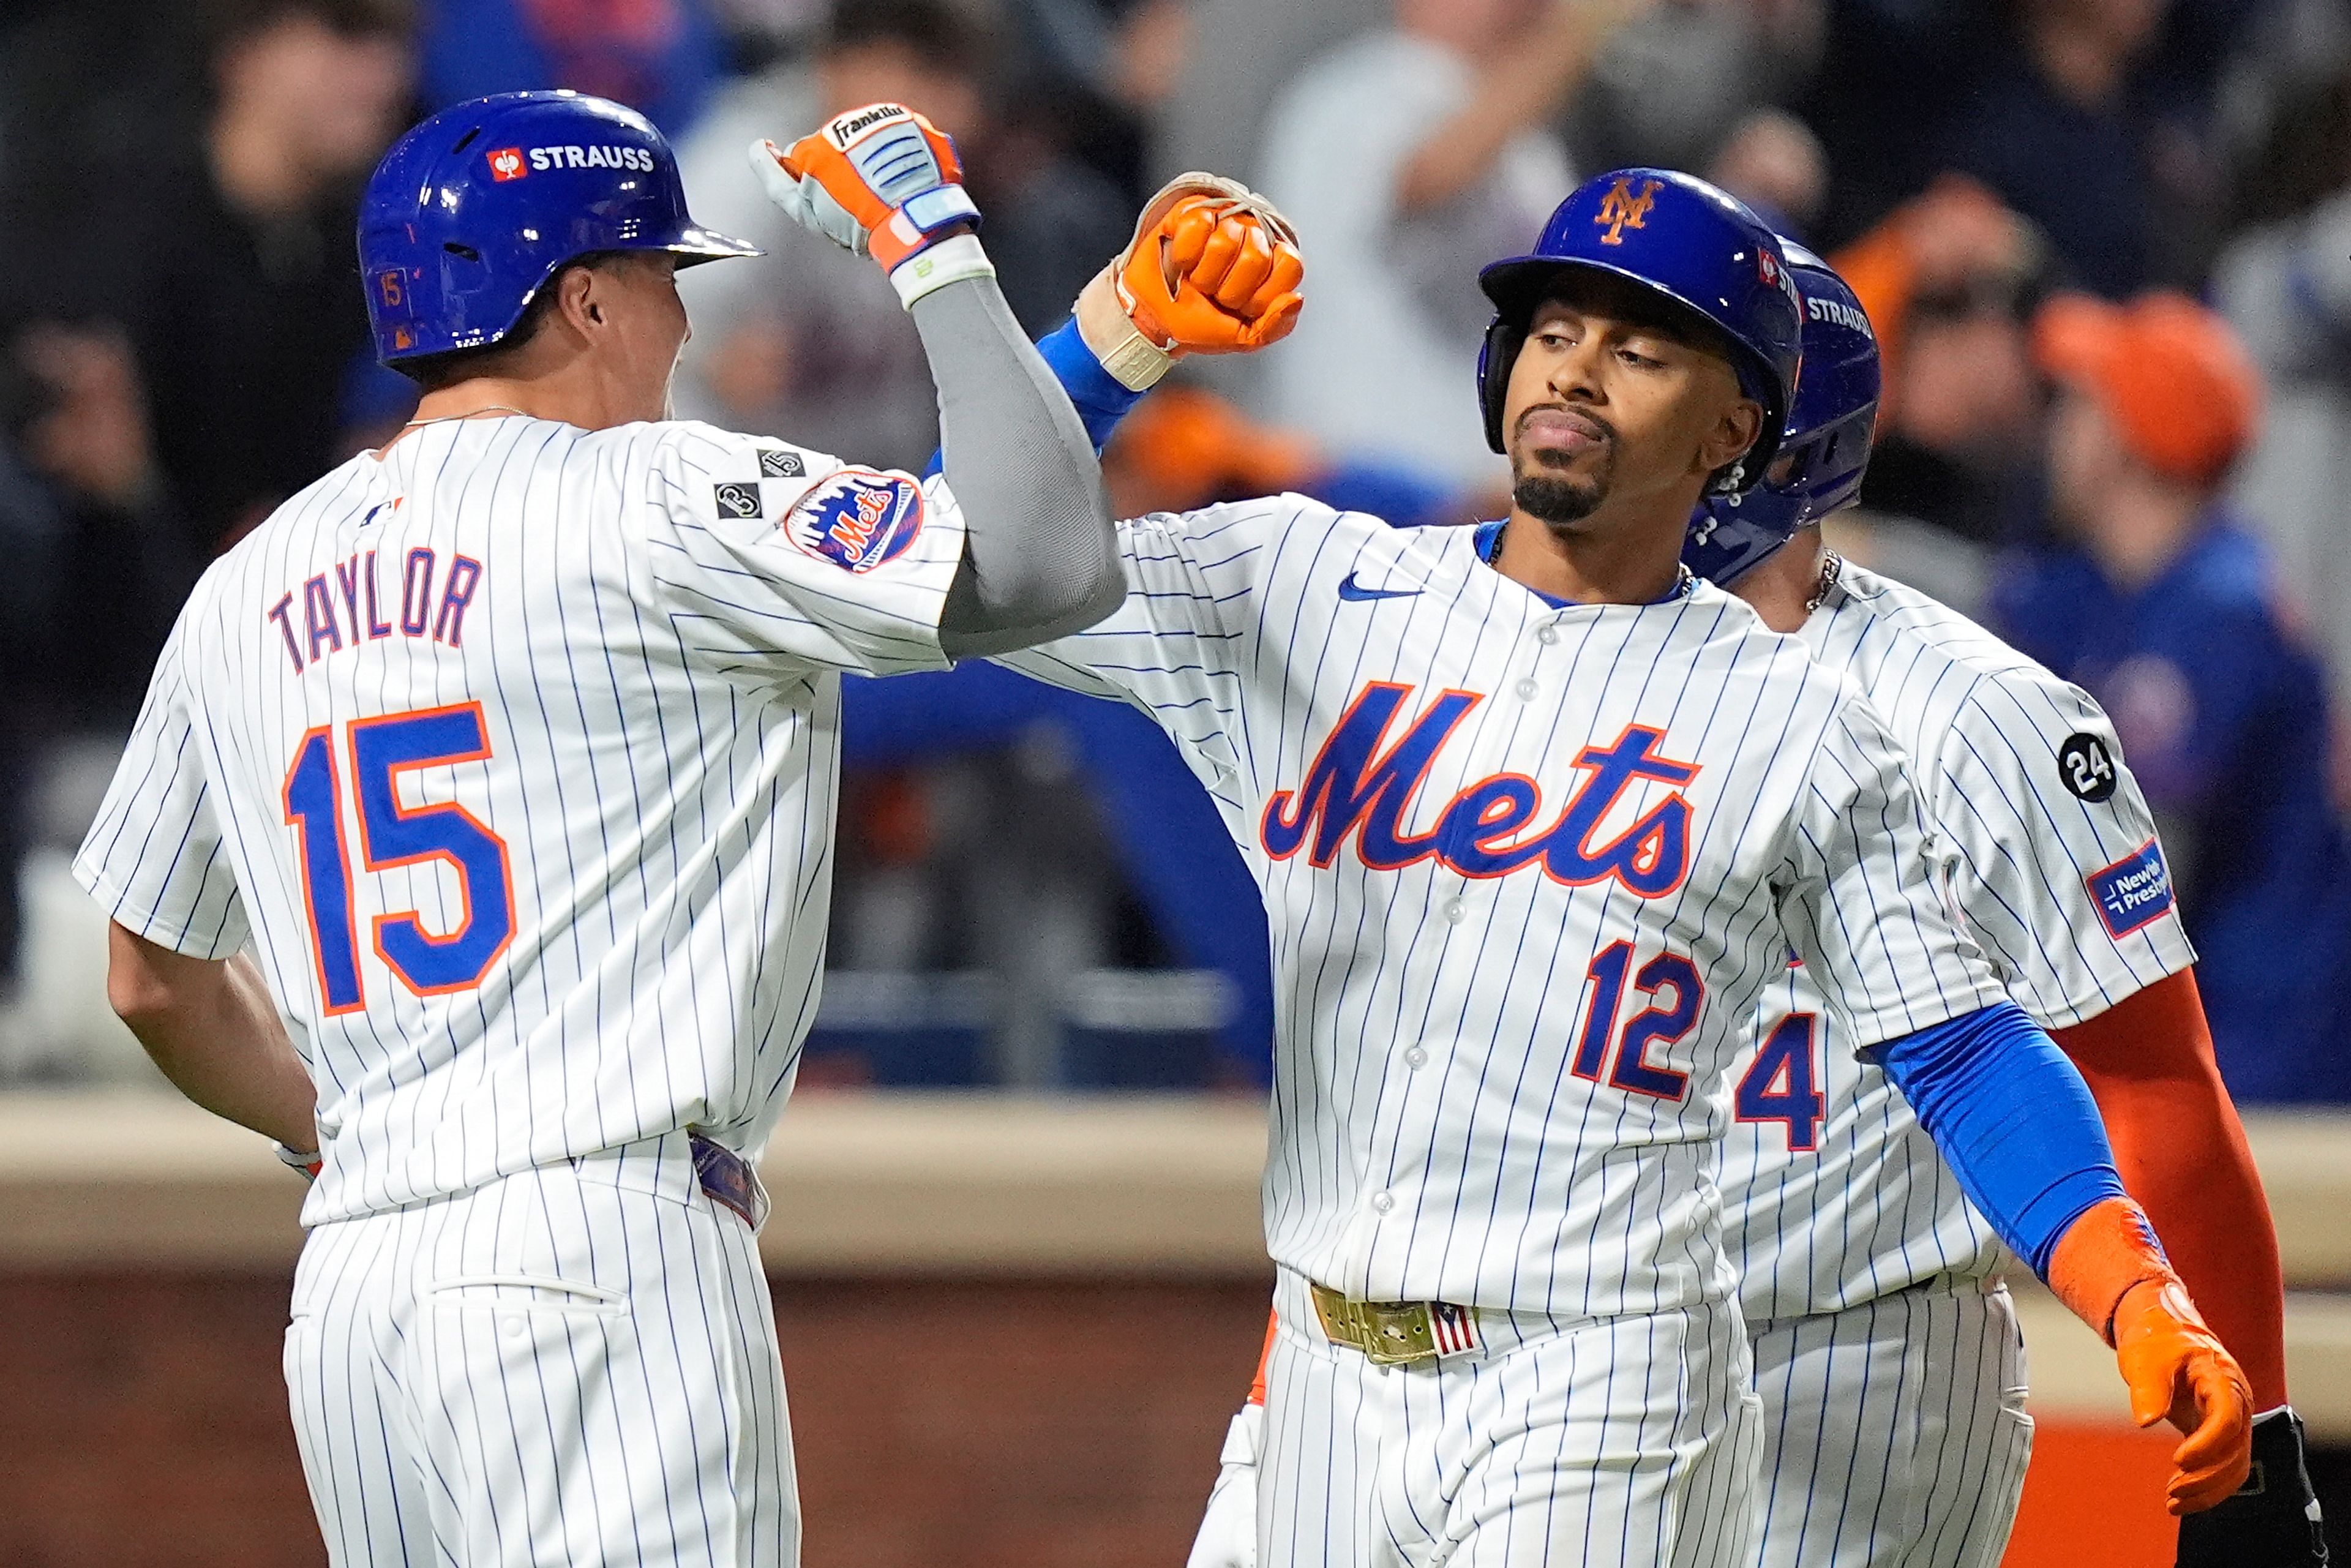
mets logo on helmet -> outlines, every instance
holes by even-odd
[[[779,525],[799,549],[857,573],[864,573],[903,554],[915,540],[924,522],[924,503],[920,488],[910,478],[847,467],[813,487],[794,505]]]
[[[1593,221],[1594,225],[1605,228],[1599,243],[1613,246],[1623,245],[1622,232],[1625,228],[1643,229],[1660,184],[1656,180],[1642,180],[1638,193],[1634,192],[1632,176],[1619,176],[1604,198]]]
[[[502,183],[525,177],[528,171],[521,147],[510,147],[490,151],[486,156],[494,182]]]

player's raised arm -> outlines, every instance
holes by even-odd
[[[965,549],[940,623],[940,646],[953,657],[1006,651],[1079,630],[1113,610],[1125,592],[1097,461],[1077,415],[1005,305],[976,232],[979,213],[963,188],[953,142],[904,106],[883,102],[844,113],[784,150],[767,141],[753,144],[751,159],[771,199],[799,221],[882,267],[916,322],[937,388],[947,476],[966,521]]]
[[[2039,1026],[2001,993],[1995,977],[1944,905],[1928,852],[1928,831],[1905,757],[1868,704],[1855,695],[1825,737],[1805,802],[1789,828],[1792,873],[1781,908],[1791,942],[1851,1023],[1847,1034],[1899,1087],[1971,1200],[2001,1237],[2116,1352],[2140,1425],[2168,1418],[2188,1437],[2177,1448],[2168,1505],[2177,1515],[2210,1510],[2236,1490],[2250,1471],[2252,1398],[2241,1369],[2203,1322],[2137,1205],[2126,1194],[2096,1109],[2079,1074]]]
[[[1130,241],[1081,291],[1069,319],[1037,342],[1040,354],[1071,400],[1097,451],[1106,444],[1117,424],[1180,358],[1255,351],[1288,337],[1302,308],[1303,259],[1294,228],[1267,198],[1232,180],[1194,171],[1171,180],[1147,202]]]

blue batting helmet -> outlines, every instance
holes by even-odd
[[[1479,394],[1489,445],[1506,451],[1503,413],[1508,381],[1532,313],[1562,272],[1576,268],[1604,272],[1642,285],[1707,323],[1728,339],[1742,388],[1766,409],[1762,431],[1737,469],[1738,484],[1752,483],[1775,451],[1795,384],[1801,354],[1801,306],[1776,235],[1750,208],[1714,185],[1688,175],[1663,169],[1634,168],[1601,175],[1574,192],[1552,214],[1532,253],[1492,263],[1481,270],[1479,282],[1498,310],[1479,359]]]
[[[698,227],[688,214],[674,153],[661,133],[640,114],[617,103],[569,91],[517,91],[475,99],[434,114],[402,137],[379,163],[363,197],[358,236],[360,265],[379,359],[387,363],[496,342],[514,328],[538,290],[567,264],[591,253],[622,250],[667,251],[679,256],[679,265],[761,254],[756,246]]]
[[[1694,573],[1720,584],[1729,582],[1770,556],[1802,528],[1855,500],[1869,460],[1880,393],[1880,352],[1865,312],[1851,287],[1819,257],[1783,238],[1783,251],[1805,304],[1802,372],[1780,446],[1756,487],[1742,495],[1710,497],[1695,515],[1682,559]]]

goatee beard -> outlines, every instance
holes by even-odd
[[[1511,499],[1519,509],[1548,525],[1563,526],[1582,521],[1596,508],[1601,498],[1600,486],[1541,476],[1522,476],[1515,481]]]

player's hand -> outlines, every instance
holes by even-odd
[[[1135,391],[1154,384],[1176,359],[1190,353],[1221,354],[1255,351],[1290,334],[1302,308],[1303,260],[1295,229],[1269,200],[1236,182],[1203,172],[1188,172],[1168,183],[1146,204],[1129,245],[1082,290],[1076,311],[1081,333],[1111,374]]]
[[[1170,183],[1147,205],[1130,246],[1111,266],[1123,310],[1141,332],[1167,352],[1223,353],[1253,351],[1289,335],[1302,307],[1303,260],[1295,229],[1270,201],[1235,182],[1194,172]]]
[[[750,159],[770,200],[798,221],[856,254],[872,256],[894,278],[899,268],[940,241],[976,227],[979,214],[960,183],[961,167],[952,140],[904,105],[884,102],[846,111],[784,149],[765,139],[751,145]]]
[[[1210,1494],[1204,1518],[1186,1562],[1186,1568],[1258,1568],[1256,1523],[1258,1465],[1262,1438],[1263,1406],[1249,1402],[1232,1420],[1222,1453],[1219,1474]]]
[[[2177,1568],[2325,1568],[2328,1558],[2320,1508],[2308,1475],[2303,1424],[2291,1409],[2279,1409],[2257,1418],[2251,1430],[2254,1471],[2243,1488],[2212,1510],[2183,1518],[2179,1527]]]
[[[2133,1417],[2143,1428],[2167,1418],[2188,1437],[2174,1450],[2175,1473],[2168,1487],[2168,1511],[2176,1515],[2199,1513],[2220,1505],[2245,1483],[2251,1469],[2252,1395],[2241,1367],[2201,1320],[2183,1287],[2169,1273],[2140,1281],[2124,1294],[2114,1313],[2114,1345],[2129,1394]]]

